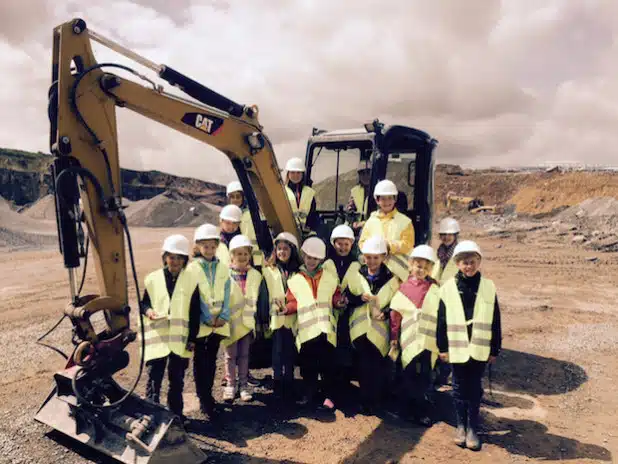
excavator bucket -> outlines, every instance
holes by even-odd
[[[70,368],[55,374],[56,385],[35,416],[36,420],[83,444],[96,450],[122,463],[131,464],[191,464],[204,462],[206,456],[196,445],[192,443],[178,417],[162,406],[143,399],[132,393],[118,408],[100,409],[91,409],[79,404],[71,386],[71,381],[76,371]],[[113,397],[122,397],[126,392],[111,379],[106,379],[104,387],[99,384],[95,387],[106,389],[106,396],[112,388]]]

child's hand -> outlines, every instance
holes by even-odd
[[[369,293],[363,293],[361,297],[362,301],[365,302],[374,301],[378,298],[377,297],[372,295]]]
[[[488,361],[489,365],[490,364],[496,363],[495,362],[497,358],[496,356],[489,356]]]
[[[150,309],[146,310],[145,314],[150,320],[154,320],[158,317],[157,316],[155,312],[152,308],[148,308]]]
[[[217,317],[213,322],[213,326],[217,328],[219,328],[225,325],[225,321],[224,321]]]
[[[449,357],[448,353],[439,353],[439,357],[442,362],[448,363],[449,361]]]
[[[285,311],[285,303],[284,299],[278,298],[274,300],[274,302],[277,307],[277,312],[280,313],[284,313]]]
[[[391,339],[390,344],[391,349],[395,349],[399,347],[399,343],[398,340],[392,340]]]
[[[194,351],[195,347],[195,343],[193,342],[188,342],[186,346],[187,351],[192,352]]]

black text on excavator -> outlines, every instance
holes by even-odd
[[[69,276],[71,299],[63,314],[72,321],[74,350],[64,369],[55,374],[55,387],[37,413],[35,418],[66,435],[122,462],[135,463],[201,462],[206,456],[188,438],[178,419],[165,408],[142,399],[133,392],[138,381],[127,391],[111,377],[129,365],[127,345],[137,339],[137,333],[130,329],[130,310],[128,298],[127,249],[139,303],[139,284],[134,261],[131,238],[123,211],[115,107],[124,107],[215,147],[228,156],[244,189],[260,247],[267,252],[272,246],[272,234],[284,231],[299,233],[283,184],[272,146],[259,124],[257,107],[237,104],[169,67],[155,64],[88,29],[84,20],[76,19],[54,28],[52,82],[49,94],[50,148],[55,158],[52,168],[54,179],[59,245]],[[91,48],[92,39],[156,72],[158,76],[194,99],[190,100],[164,93],[163,88],[129,67],[112,63],[97,63]],[[76,284],[76,271],[87,254],[90,243],[100,294],[81,295],[86,265],[84,260],[81,286]],[[110,73],[110,69],[125,71],[147,82],[145,86]],[[89,318],[103,313],[106,327],[98,332]],[[260,219],[260,209],[265,220]]]

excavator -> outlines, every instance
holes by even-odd
[[[77,18],[53,28],[53,60],[48,102],[50,129],[49,147],[54,159],[51,167],[54,190],[59,248],[68,276],[70,300],[61,315],[71,321],[73,351],[67,357],[65,367],[54,374],[54,387],[35,415],[35,419],[62,434],[119,462],[137,464],[197,463],[206,460],[204,452],[192,442],[179,418],[162,406],[141,398],[136,391],[144,366],[144,325],[141,313],[140,289],[131,235],[123,209],[116,117],[116,108],[125,108],[209,145],[227,156],[243,188],[260,248],[267,254],[272,250],[272,237],[285,230],[302,239],[302,232],[294,217],[272,144],[259,122],[258,106],[240,104],[216,92],[169,66],[157,64],[88,28],[85,20]],[[411,156],[416,162],[408,165],[409,186],[414,186],[413,208],[407,211],[417,228],[417,242],[424,243],[431,235],[434,166],[432,152],[437,142],[421,131],[401,126],[386,127],[376,120],[367,124],[362,137],[355,134],[349,139],[333,138],[327,133],[315,133],[307,148],[306,162],[309,183],[319,151],[327,146],[338,151],[359,144],[366,148],[362,154],[372,161],[371,188],[386,176],[389,162]],[[166,92],[162,85],[129,65],[97,62],[92,49],[93,42],[113,50],[153,72],[160,79],[179,90],[183,96]],[[129,387],[122,386],[113,378],[129,365],[128,345],[136,341],[142,346],[138,374]],[[98,285],[98,294],[82,294],[90,254],[92,258]],[[138,330],[132,330],[130,322],[129,278],[135,289]],[[340,216],[340,211],[336,209],[320,211],[323,222],[330,224]],[[369,211],[375,210],[375,201],[369,195]]]
[[[88,28],[83,19],[74,19],[54,28],[51,85],[48,96],[48,114],[50,122],[50,150],[54,158],[52,169],[60,253],[68,273],[70,301],[62,313],[73,323],[72,340],[74,348],[64,368],[54,374],[55,386],[35,416],[36,420],[120,462],[138,464],[188,463],[201,462],[207,457],[189,438],[180,420],[164,407],[140,398],[135,390],[144,367],[142,355],[136,380],[129,389],[120,386],[112,377],[129,365],[128,345],[138,339],[137,332],[131,329],[127,261],[130,265],[140,319],[140,292],[130,231],[123,211],[116,117],[116,107],[126,108],[212,146],[227,155],[244,189],[260,247],[265,251],[272,250],[272,235],[284,231],[300,236],[285,190],[272,145],[259,123],[257,106],[238,104],[170,67],[154,63]],[[97,63],[92,48],[93,41],[129,58],[157,74],[159,78],[182,91],[187,98],[168,93],[150,78],[125,64]],[[99,294],[82,294],[89,245],[98,282]],[[144,349],[143,323],[139,323],[142,354]],[[81,284],[76,281],[80,266],[82,270]],[[127,73],[133,80],[120,76]]]
[[[483,212],[487,212],[494,213],[498,212],[497,205],[486,206],[481,198],[473,197],[460,196],[453,192],[448,192],[446,196],[446,206],[448,210],[451,210],[454,204],[460,204],[466,206],[470,214],[475,214]]]

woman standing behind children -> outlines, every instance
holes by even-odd
[[[225,359],[225,372],[226,384],[223,395],[224,401],[233,401],[236,395],[237,375],[241,401],[251,401],[253,397],[248,384],[250,347],[254,337],[256,308],[259,294],[262,287],[262,275],[250,266],[251,255],[253,247],[249,239],[242,235],[237,235],[229,242],[229,248],[231,260],[230,273],[232,279],[231,298],[230,336],[222,342],[226,348]]]
[[[302,248],[304,264],[298,273],[288,280],[287,302],[286,306],[287,314],[297,313],[298,332],[296,338],[296,345],[299,350],[301,373],[307,389],[307,403],[316,401],[319,390],[319,376],[322,380],[323,408],[333,412],[335,408],[333,397],[335,386],[335,376],[333,360],[336,343],[336,323],[333,308],[342,306],[341,295],[338,289],[338,281],[337,276],[321,268],[326,255],[326,247],[323,241],[316,237],[309,237],[303,244]]]
[[[454,258],[459,270],[455,277],[444,283],[441,289],[441,300],[438,313],[437,342],[441,360],[451,363],[453,371],[453,394],[457,418],[456,445],[477,451],[481,449],[481,444],[478,434],[478,424],[480,404],[483,395],[482,378],[487,363],[493,363],[501,351],[501,324],[499,307],[494,282],[482,276],[480,270],[482,255],[479,246],[474,242],[466,240],[459,243],[454,251]]]
[[[315,190],[306,185],[304,177],[305,167],[303,160],[299,158],[290,158],[286,164],[286,192],[294,215],[304,235],[316,230],[319,224],[319,217],[316,210]]]
[[[391,349],[390,355],[396,359],[395,353],[400,352],[403,371],[404,388],[403,409],[404,415],[425,426],[432,426],[432,421],[426,394],[431,382],[431,371],[438,354],[436,343],[436,328],[438,307],[440,301],[438,285],[429,276],[436,261],[434,250],[429,245],[420,245],[413,250],[409,258],[410,277],[402,284],[390,303]]]
[[[414,247],[415,239],[414,227],[411,220],[405,215],[399,212],[396,207],[396,201],[399,192],[395,184],[389,180],[382,180],[376,184],[374,191],[374,197],[378,205],[378,211],[373,212],[363,227],[359,241],[359,245],[362,249],[363,244],[368,238],[379,235],[385,238],[387,244],[388,256],[386,264],[393,273],[403,281],[408,278],[407,255]]]
[[[297,331],[296,322],[297,317],[296,313],[288,313],[286,306],[285,296],[288,289],[288,281],[300,268],[301,264],[298,249],[298,242],[295,236],[290,233],[282,232],[274,240],[275,248],[271,262],[261,270],[268,289],[270,316],[270,329],[272,333],[272,358],[275,397],[288,399],[293,397],[294,370],[296,350],[294,337]]]
[[[215,412],[215,401],[212,395],[212,391],[216,369],[216,360],[221,341],[230,335],[230,330],[228,322],[230,318],[230,297],[231,285],[229,267],[221,262],[215,255],[221,239],[217,227],[211,224],[204,224],[196,229],[194,236],[195,246],[195,260],[189,265],[189,269],[193,274],[197,282],[200,296],[200,311],[198,316],[200,324],[195,346],[193,368],[197,395],[200,402],[200,409],[203,414],[210,416]]]
[[[183,415],[183,400],[184,378],[199,325],[199,319],[190,316],[199,311],[199,296],[194,278],[186,269],[189,257],[189,242],[184,236],[176,234],[166,238],[162,247],[163,268],[148,274],[145,279],[145,289],[142,301],[142,314],[147,317],[144,319],[145,345],[144,356],[148,377],[146,388],[146,398],[159,404],[162,381],[167,365],[169,384],[167,402],[169,409],[182,419]]]
[[[391,273],[384,263],[387,252],[387,244],[382,236],[378,235],[365,240],[361,249],[365,262],[355,277],[350,279],[349,286],[350,295],[349,300],[350,307],[354,308],[349,323],[350,335],[354,348],[358,351],[359,371],[359,379],[362,411],[366,414],[373,414],[378,404],[383,387],[385,383],[384,360],[389,348],[389,340],[387,316],[388,306],[393,296],[399,287],[401,281]]]

